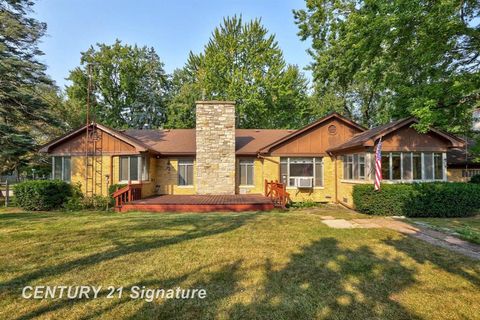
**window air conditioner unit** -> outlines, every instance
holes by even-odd
[[[304,178],[298,178],[297,183],[297,187],[300,188],[312,188],[313,186],[313,178],[306,177]]]

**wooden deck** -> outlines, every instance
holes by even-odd
[[[260,194],[251,194],[247,195],[166,195],[151,197],[127,203],[116,209],[119,212],[138,211],[157,212],[202,212],[225,211],[232,211],[236,212],[245,211],[265,211],[272,210],[274,207],[272,200]]]

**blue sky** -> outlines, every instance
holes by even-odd
[[[183,66],[190,50],[200,52],[208,40],[214,28],[221,23],[223,17],[241,13],[245,19],[261,18],[263,23],[271,33],[275,34],[287,62],[303,68],[309,64],[310,58],[306,52],[309,44],[301,41],[297,35],[298,30],[293,20],[292,9],[304,8],[304,0],[279,1],[271,0],[184,0],[180,1],[114,0],[38,0],[34,8],[36,17],[48,25],[47,36],[43,40],[40,48],[46,53],[41,59],[48,67],[49,74],[61,88],[67,83],[66,79],[69,71],[80,63],[80,51],[85,51],[91,45],[99,42],[110,44],[117,38],[129,44],[153,46],[164,63],[167,73]],[[306,75],[310,78],[309,72],[305,71]]]

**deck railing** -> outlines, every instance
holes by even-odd
[[[290,195],[286,190],[286,186],[284,183],[280,183],[276,180],[277,181],[271,181],[265,180],[265,196],[271,198],[275,206],[283,208],[286,208],[287,203],[291,202]]]
[[[112,194],[112,196],[115,200],[115,207],[120,207],[124,204],[133,201],[141,199],[141,191],[142,185],[140,184],[132,184],[130,183],[125,186],[119,189]]]

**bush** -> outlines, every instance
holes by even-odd
[[[480,175],[475,175],[471,177],[470,182],[476,184],[480,184]]]
[[[375,191],[373,185],[355,185],[353,189],[353,200],[356,210],[365,214],[389,216],[396,215],[401,215],[413,217],[458,217],[474,215],[480,208],[480,185],[475,184],[459,183],[437,182],[439,183],[420,183],[383,185],[380,192]]]
[[[65,205],[65,208],[70,211],[89,210],[93,210],[106,211],[110,204],[110,197],[95,195],[96,196],[83,197],[85,196],[79,197],[74,197],[70,198]]]
[[[23,209],[36,211],[39,210],[49,210],[61,208],[63,204],[67,201],[67,199],[73,195],[73,189],[71,185],[63,181],[57,180],[32,180],[19,183],[13,186],[15,197],[15,204]]]
[[[113,195],[114,191],[115,192],[119,189],[124,187],[128,184],[112,184],[114,185],[110,185],[108,190],[109,196],[109,202],[111,206],[114,206],[115,204],[115,200],[112,195]]]
[[[308,201],[294,202],[291,205],[292,208],[309,208],[318,206],[318,203],[310,200],[306,200]]]
[[[114,185],[110,185],[108,191],[110,196],[119,189],[124,187],[128,184],[112,184]]]

